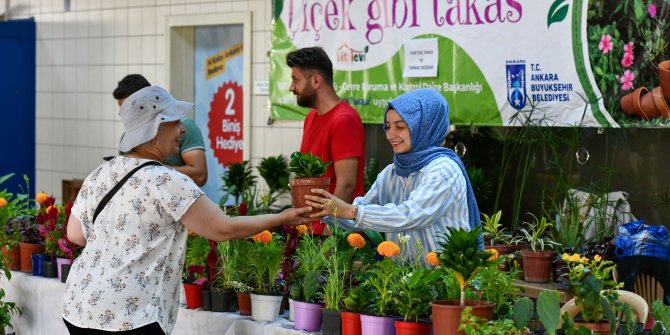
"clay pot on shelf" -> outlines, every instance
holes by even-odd
[[[665,60],[658,65],[659,76],[660,84],[661,89],[666,99],[670,99],[670,60]]]
[[[660,86],[653,89],[652,89],[651,93],[652,97],[657,109],[661,114],[661,116],[666,119],[670,117],[670,108],[664,97],[661,87]]]

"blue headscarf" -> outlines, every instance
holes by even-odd
[[[409,128],[411,141],[411,148],[409,152],[400,154],[394,154],[395,172],[399,175],[405,177],[414,172],[418,171],[438,157],[447,156],[458,164],[466,182],[467,198],[470,228],[472,229],[481,224],[477,203],[465,167],[460,159],[451,149],[441,146],[448,133],[450,124],[448,114],[449,107],[447,102],[441,94],[432,89],[418,89],[401,95],[389,103],[384,116],[384,130],[387,131],[386,120],[386,115],[390,109],[394,109]]]

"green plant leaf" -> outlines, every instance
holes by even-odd
[[[559,297],[558,292],[552,291],[544,291],[539,294],[537,305],[537,312],[540,320],[549,335],[555,335],[560,315]]]
[[[551,24],[563,21],[566,18],[569,7],[569,4],[564,4],[566,0],[556,0],[551,6],[549,10],[547,22],[547,27],[551,27]]]
[[[514,305],[513,310],[513,317],[515,325],[518,329],[522,329],[528,326],[533,316],[534,305],[531,299],[527,297],[522,297],[517,300]]]
[[[635,0],[634,3],[634,14],[636,21],[640,22],[643,19],[644,15],[644,8],[643,4],[641,0]]]

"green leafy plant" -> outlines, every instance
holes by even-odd
[[[469,335],[524,335],[528,333],[528,329],[518,329],[512,319],[505,319],[489,320],[472,315],[472,307],[466,307],[463,311],[461,315],[459,330],[463,331]]]
[[[258,172],[268,185],[270,194],[279,193],[280,194],[289,190],[288,183],[290,174],[288,169],[288,165],[286,159],[282,154],[277,156],[270,156],[262,159],[257,167]]]
[[[430,307],[429,303],[435,299],[435,295],[433,291],[432,285],[442,274],[438,271],[433,271],[425,267],[414,268],[406,265],[403,269],[405,272],[395,286],[394,293],[395,291],[394,302],[398,311],[406,322],[418,322],[419,318],[430,316]]]
[[[321,284],[318,278],[322,277],[327,257],[323,255],[330,255],[334,246],[334,239],[327,239],[323,244],[319,243],[319,239],[304,233],[293,257],[297,262],[297,266],[294,277],[296,281],[292,287],[292,299],[301,300],[312,303],[321,298]]]
[[[4,333],[5,326],[13,329],[13,325],[11,323],[11,319],[12,315],[17,314],[21,315],[21,311],[14,302],[4,301],[6,293],[2,287],[0,287],[0,333]],[[8,263],[5,259],[0,259],[0,278],[3,274],[7,281],[11,280],[11,273],[7,265]]]
[[[519,231],[522,235],[513,238],[511,242],[516,244],[521,243],[528,243],[534,252],[543,251],[547,248],[554,248],[560,244],[554,241],[548,234],[551,227],[554,225],[544,216],[539,219],[533,214],[529,213],[534,218],[534,223],[526,223],[527,228],[520,228]]]
[[[518,296],[515,294],[521,290],[513,285],[514,278],[507,272],[502,272],[497,267],[491,266],[483,269],[476,278],[479,291],[482,293],[485,300],[490,303],[495,304],[494,309],[495,316],[499,318],[506,317],[511,310],[512,305]]]
[[[246,241],[242,240],[234,240],[230,241],[217,242],[217,250],[220,261],[220,265],[217,272],[216,279],[214,284],[219,287],[226,288],[233,288],[233,282],[239,282],[243,277],[243,268],[246,266],[243,262],[243,255],[246,251],[246,247],[250,244]]]
[[[294,152],[290,157],[289,171],[295,174],[295,178],[318,178],[326,174],[327,168],[332,162],[322,162],[320,158],[309,153]]]
[[[331,253],[321,254],[324,259],[324,274],[325,278],[324,289],[324,297],[325,309],[330,310],[339,310],[345,293],[345,286],[347,282],[347,278],[351,269],[355,252],[354,248],[346,248],[341,244],[343,234],[336,226],[332,226],[331,233],[332,235],[327,238],[323,245],[332,243]]]
[[[224,185],[223,185],[222,189],[225,193],[220,200],[220,205],[224,204],[231,195],[233,196],[236,204],[240,202],[241,197],[245,191],[256,185],[257,177],[254,175],[249,161],[244,161],[241,163],[230,163],[226,172],[222,177]]]
[[[384,260],[377,262],[373,268],[369,270],[368,277],[363,284],[375,293],[376,297],[372,305],[372,311],[375,315],[382,316],[394,314],[397,308],[394,299],[394,290],[396,285],[401,279],[401,270],[398,264],[396,264],[391,258],[385,258]]]
[[[486,213],[481,213],[482,217],[482,224],[483,230],[482,234],[484,238],[491,246],[499,244],[509,244],[511,240],[512,236],[505,231],[502,224],[500,222],[502,211],[499,211],[489,217]]]
[[[347,296],[342,300],[344,306],[346,310],[355,313],[359,313],[372,312],[372,306],[374,302],[375,296],[374,292],[368,289],[366,286],[361,285],[355,287],[351,289],[347,292]]]
[[[465,306],[465,288],[476,275],[485,268],[494,264],[490,259],[493,254],[492,252],[479,249],[479,237],[481,233],[481,227],[478,226],[470,230],[465,230],[461,228],[447,227],[447,233],[443,236],[438,244],[441,250],[438,253],[438,258],[442,268],[448,271],[454,276],[460,287],[460,305]]]
[[[549,335],[555,335],[557,327],[559,322],[560,314],[559,293],[556,291],[542,291],[539,295],[537,301],[537,313],[540,321]]]
[[[652,305],[652,313],[656,321],[653,327],[653,334],[657,335],[666,334],[670,333],[670,306],[664,305],[661,300],[656,300]]]

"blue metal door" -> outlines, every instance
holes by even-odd
[[[7,189],[13,193],[19,192],[19,185],[23,186],[22,175],[27,175],[33,186],[35,173],[35,84],[36,59],[35,50],[35,23],[33,19],[0,22],[0,149],[0,176],[15,172],[15,176],[0,186]]]

